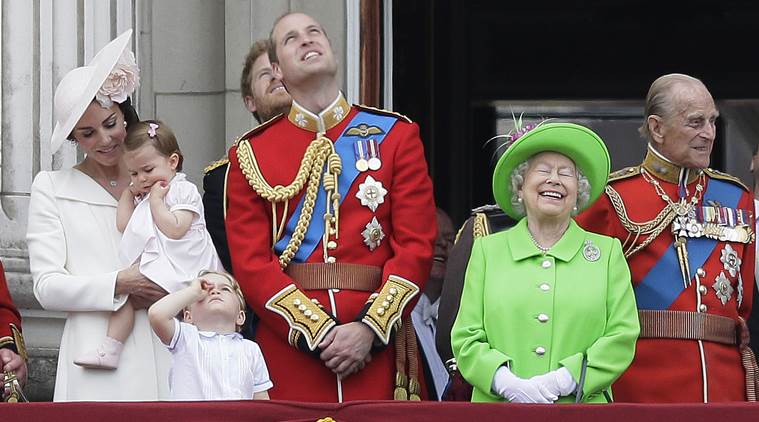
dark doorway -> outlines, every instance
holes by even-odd
[[[723,115],[712,166],[744,176],[742,157],[751,147],[745,139],[759,137],[758,132],[739,134],[735,123],[725,119],[725,110],[742,103],[750,112],[735,113],[752,129],[756,129],[759,92],[759,24],[759,1],[658,0],[586,1],[438,1],[408,0],[393,2],[394,72],[394,109],[411,117],[421,128],[439,206],[449,212],[455,222],[462,222],[472,207],[491,202],[489,158],[481,145],[496,133],[497,123],[504,105],[530,103],[586,103],[597,110],[599,104],[642,104],[649,85],[657,76],[672,72],[686,73],[703,80],[717,101]],[[617,148],[607,139],[612,158],[631,154],[627,148]],[[646,146],[635,136],[618,142],[639,142],[639,150]],[[634,115],[623,117],[627,125],[633,127]],[[568,119],[579,118],[570,113]]]

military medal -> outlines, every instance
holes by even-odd
[[[368,140],[369,153],[370,159],[369,157],[368,163],[369,169],[375,171],[381,168],[381,161],[379,157],[379,147],[377,143],[374,139]]]
[[[362,231],[362,235],[364,239],[364,243],[369,247],[370,251],[372,251],[378,247],[385,236],[381,226],[378,221],[376,217],[373,217],[371,222],[367,223],[365,230]]]
[[[387,193],[387,190],[383,187],[381,182],[377,181],[371,176],[367,176],[364,182],[359,185],[359,190],[356,194],[356,196],[361,202],[361,206],[367,206],[374,213],[378,207],[378,206],[384,202],[384,197]]]
[[[743,284],[742,277],[740,273],[740,265],[742,264],[742,260],[730,244],[726,244],[722,250],[720,260],[723,264],[724,269],[733,277],[737,276],[738,280],[737,298],[738,306],[742,305],[743,295]]]
[[[364,140],[359,140],[354,143],[354,153],[356,160],[355,165],[356,169],[360,172],[366,172],[369,168],[369,163],[365,157],[366,149],[364,145]]]
[[[724,306],[730,298],[734,290],[725,274],[722,270],[715,280],[715,282],[712,286],[715,291],[717,296],[722,304]]]
[[[583,249],[583,255],[586,260],[590,262],[594,262],[599,260],[601,255],[600,249],[596,246],[589,240],[585,240],[585,245]]]

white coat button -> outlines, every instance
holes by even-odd
[[[539,346],[533,351],[539,356],[541,356],[545,354],[546,350],[544,347],[540,346]]]
[[[537,317],[538,320],[543,323],[547,322],[549,320],[549,316],[545,314],[539,314]]]
[[[707,310],[707,306],[705,304],[701,304],[699,307],[699,311],[702,312],[706,312]]]
[[[551,267],[552,264],[551,263],[549,260],[544,260],[541,265],[542,267],[547,269],[547,268]]]
[[[702,268],[698,268],[697,271],[698,276],[701,277],[705,277],[706,275],[706,273],[704,269]]]
[[[699,285],[699,292],[703,295],[705,295],[707,292],[707,287],[705,285],[701,285],[700,287]]]
[[[542,291],[549,291],[550,289],[550,285],[546,283],[542,283],[539,287]]]

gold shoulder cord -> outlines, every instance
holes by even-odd
[[[630,219],[626,211],[625,205],[619,193],[607,184],[605,191],[610,200],[621,223],[628,232],[628,236],[623,243],[624,256],[627,258],[641,250],[649,244],[656,238],[670,225],[677,215],[670,206],[665,206],[659,214],[652,220],[640,223],[635,222]],[[638,245],[637,243],[641,235],[647,235],[646,239]]]
[[[337,180],[342,168],[340,157],[335,151],[332,141],[321,133],[308,145],[295,178],[288,186],[277,185],[273,187],[265,180],[249,142],[245,140],[238,144],[237,156],[243,173],[250,185],[258,195],[272,204],[272,225],[273,245],[281,238],[285,227],[285,220],[288,212],[289,200],[296,196],[307,183],[304,204],[293,234],[287,246],[279,258],[281,268],[285,269],[299,249],[311,220],[320,182],[322,169],[327,163],[327,169],[324,174],[324,187],[327,192],[327,209],[325,215],[325,239],[332,234],[337,238],[339,213],[339,195]],[[277,223],[277,205],[284,201],[284,209],[281,220]],[[324,249],[328,242],[324,241]],[[333,212],[330,211],[331,204]]]
[[[473,238],[477,239],[486,236],[490,234],[490,231],[487,216],[485,213],[476,213],[474,217],[473,228]]]

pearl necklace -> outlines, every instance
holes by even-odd
[[[540,244],[539,243],[528,229],[528,233],[534,245],[540,250],[543,255],[546,255],[550,249],[550,247],[545,247]]]

